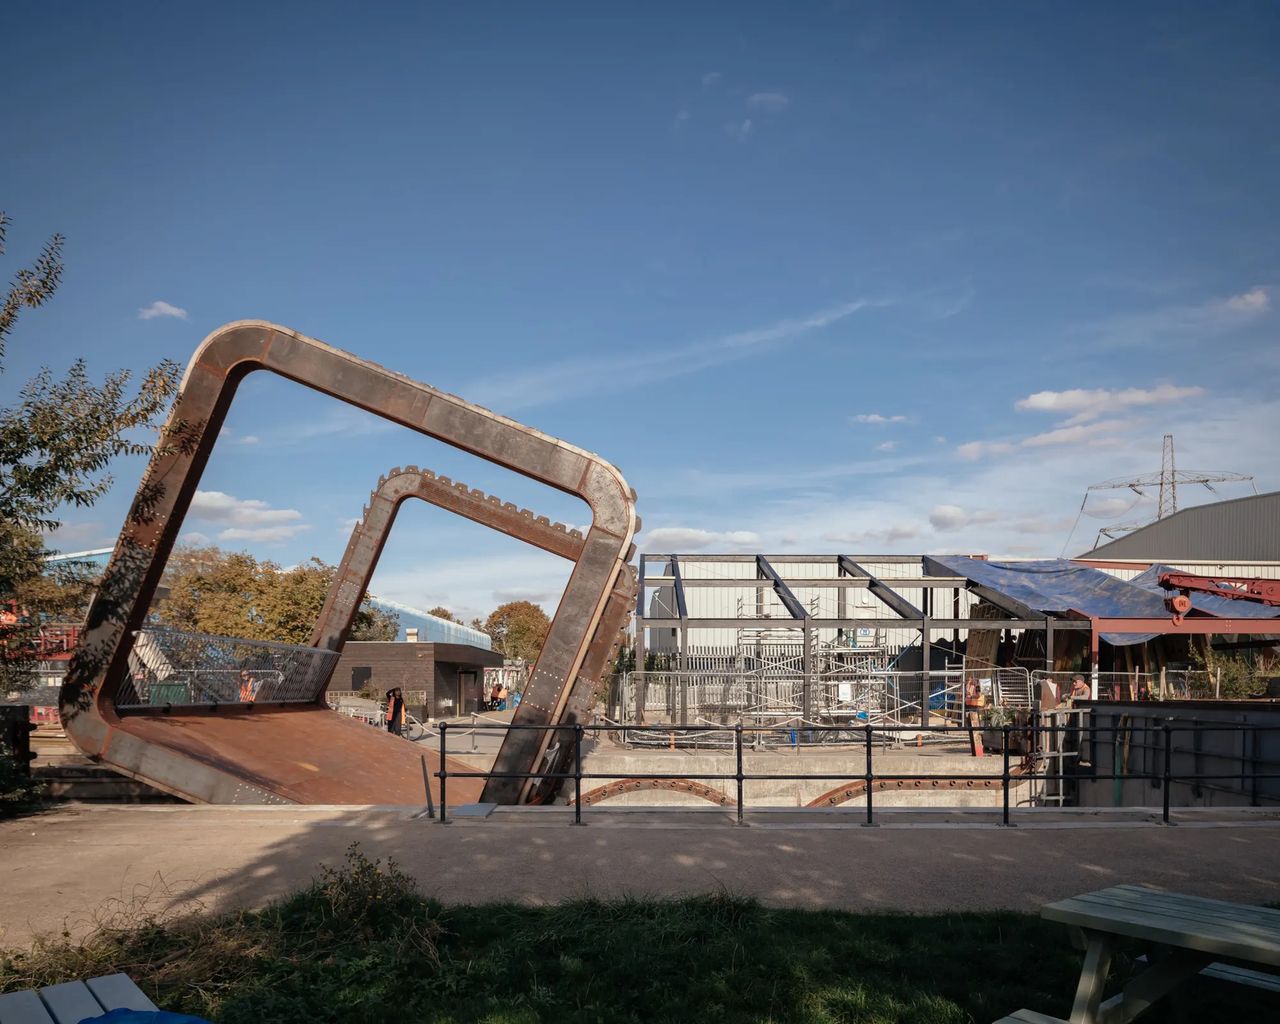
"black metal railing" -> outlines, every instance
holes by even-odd
[[[735,757],[734,773],[584,772],[582,766],[582,741],[586,734],[641,731],[670,732],[670,727],[608,724],[519,725],[502,723],[468,726],[474,730],[502,732],[521,731],[573,734],[571,769],[518,772],[455,771],[447,768],[449,722],[440,722],[440,768],[435,774],[440,783],[440,823],[449,824],[447,787],[450,779],[510,779],[573,782],[573,824],[582,825],[582,781],[687,780],[734,782],[736,793],[736,821],[743,825],[745,784],[754,781],[798,781],[865,782],[865,826],[876,826],[873,791],[877,782],[943,782],[955,780],[1001,783],[1001,826],[1012,827],[1011,786],[1026,781],[1089,781],[1136,780],[1158,785],[1162,792],[1162,824],[1171,825],[1171,785],[1242,779],[1241,770],[1229,773],[1173,772],[1174,753],[1197,754],[1194,748],[1174,749],[1174,736],[1183,733],[1248,733],[1256,736],[1267,733],[1280,733],[1280,725],[1255,725],[1244,723],[1159,724],[1163,761],[1161,771],[1099,772],[1091,766],[1089,772],[1036,771],[1036,759],[1047,760],[1036,749],[1042,736],[1059,733],[1093,742],[1097,734],[1122,734],[1135,732],[1135,724],[1108,726],[1090,724],[1001,726],[1003,747],[1000,773],[911,773],[877,772],[874,767],[874,749],[878,736],[883,746],[894,733],[952,733],[967,736],[976,730],[966,726],[865,726],[861,729],[866,768],[860,774],[817,771],[790,773],[751,773],[744,771],[744,734],[777,730],[761,726],[683,726],[683,732],[732,732]],[[1259,767],[1280,768],[1280,762],[1251,758],[1252,803],[1258,803],[1257,782],[1280,779],[1280,771],[1258,772]],[[1029,771],[1015,773],[1010,741],[1021,732],[1031,749],[1017,766]],[[850,732],[848,726],[812,726],[813,731]]]

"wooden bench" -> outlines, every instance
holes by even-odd
[[[73,981],[45,987],[38,990],[27,990],[0,995],[0,1024],[76,1024],[85,1019],[99,1016],[113,1009],[154,1010],[158,1009],[126,974],[117,974],[83,981]]]
[[[1280,968],[1280,910],[1167,893],[1141,886],[1122,885],[1079,896],[1044,907],[1041,916],[1073,927],[1086,954],[1069,1020],[1024,1009],[1002,1019],[995,1024],[1128,1024],[1185,980],[1197,974],[1280,991],[1280,978],[1252,967]],[[1151,958],[1138,958],[1145,966],[1111,1000],[1101,1000],[1116,941],[1120,936],[1149,942],[1154,949]]]

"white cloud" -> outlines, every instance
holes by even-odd
[[[1066,426],[1023,439],[1020,443],[1022,447],[1041,447],[1055,445],[1088,443],[1093,446],[1101,443],[1111,435],[1128,426],[1130,422],[1123,420],[1101,420],[1091,423]]]
[[[976,441],[960,444],[956,449],[956,455],[962,459],[972,461],[990,455],[1007,454],[1015,450],[1015,445],[1005,442],[982,442]]]
[[[311,526],[304,524],[283,526],[248,528],[228,528],[219,532],[217,536],[220,541],[236,541],[266,543],[277,543],[292,539],[300,533],[309,530]]]
[[[813,331],[828,327],[866,308],[886,303],[856,300],[818,311],[802,318],[779,321],[766,326],[728,334],[721,337],[676,348],[637,346],[618,355],[582,356],[503,376],[490,375],[465,392],[472,401],[505,413],[581,395],[597,394],[603,389],[614,392],[624,385],[631,387],[690,374],[750,356]]]
[[[775,113],[781,112],[789,106],[789,99],[783,92],[758,92],[750,96],[747,101],[747,105],[753,108]]]
[[[1107,413],[1114,414],[1126,408],[1169,404],[1203,395],[1206,389],[1198,386],[1183,387],[1171,384],[1161,384],[1151,388],[1099,389],[1074,389],[1062,391],[1040,391],[1017,401],[1014,407],[1021,411],[1073,413],[1066,425],[1083,422]]]
[[[886,416],[879,413],[871,413],[867,414],[858,414],[850,418],[851,422],[863,424],[884,424],[905,422],[907,418],[905,415],[894,415]]]
[[[1037,434],[1022,439],[1016,442],[1001,441],[991,442],[975,441],[962,444],[955,449],[956,455],[963,460],[970,461],[994,455],[1007,455],[1021,448],[1038,448],[1068,444],[1098,447],[1115,443],[1117,433],[1132,425],[1131,421],[1112,419],[1081,424],[1075,423]]]
[[[753,130],[753,122],[749,117],[740,121],[730,122],[726,124],[724,129],[726,134],[737,141],[744,142],[749,138]]]
[[[238,439],[238,443],[245,445],[254,445],[258,444],[260,439],[254,435],[244,435]]]
[[[1255,287],[1248,291],[1224,300],[1221,304],[1223,309],[1232,313],[1255,314],[1265,312],[1270,309],[1270,298],[1268,289],[1261,287]]]
[[[983,524],[995,522],[1000,518],[999,513],[991,510],[983,510],[969,511],[957,505],[951,504],[942,504],[933,507],[928,516],[929,521],[935,530],[942,532],[953,531],[972,524]]]
[[[171,317],[183,320],[188,320],[188,314],[186,310],[163,301],[157,300],[151,304],[138,310],[138,318],[142,320],[148,320],[160,317]]]
[[[722,81],[723,75],[719,72],[712,71],[707,73],[702,76],[702,83],[704,87],[711,87],[717,85]]]
[[[178,542],[195,546],[203,546],[209,544],[212,539],[207,535],[199,531],[183,531],[180,535]]]
[[[750,531],[732,531],[718,532],[692,528],[670,527],[650,530],[643,536],[642,550],[669,553],[693,552],[713,548],[719,551],[732,551],[746,549],[758,549],[762,541],[758,534]]]
[[[876,445],[876,450],[883,452],[892,452],[897,446],[897,441],[886,441]]]
[[[684,122],[690,120],[690,112],[686,109],[680,109],[675,115],[677,122]]]
[[[1237,294],[1192,305],[1187,304],[1166,306],[1138,313],[1119,315],[1095,324],[1090,328],[1103,346],[1151,344],[1189,338],[1201,343],[1207,336],[1223,334],[1246,325],[1269,312],[1271,308],[1271,287],[1255,286]]]
[[[219,491],[201,491],[197,490],[187,514],[192,518],[225,527],[216,536],[223,541],[247,541],[276,542],[289,539],[309,529],[309,525],[302,522],[302,513],[295,509],[272,508],[267,502],[256,499],[241,499]]]

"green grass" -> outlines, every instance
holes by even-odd
[[[770,909],[726,893],[681,900],[579,901],[542,909],[506,905],[443,908],[423,897],[394,865],[368,861],[353,847],[342,871],[325,870],[308,888],[261,911],[163,921],[143,918],[74,943],[65,938],[40,942],[32,951],[0,953],[0,991],[124,970],[164,1008],[208,1017],[222,1024],[272,1024],[276,1022],[557,1022],[844,1022],[934,1024],[987,1023],[1023,1006],[1065,1016],[1081,963],[1063,928],[1024,914],[871,915]],[[1178,995],[1187,1019],[1275,1020],[1275,996],[1197,978]],[[1143,1020],[1172,1020],[1165,1005]],[[1126,972],[1130,963],[1121,956],[1116,971]]]

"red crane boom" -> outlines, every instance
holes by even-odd
[[[1274,607],[1280,606],[1280,580],[1259,578],[1208,576],[1178,572],[1161,573],[1158,579],[1159,586],[1170,592],[1177,591],[1166,598],[1165,604],[1173,614],[1173,622],[1178,625],[1192,606],[1191,593],[1206,593],[1225,598],[1253,601]]]

